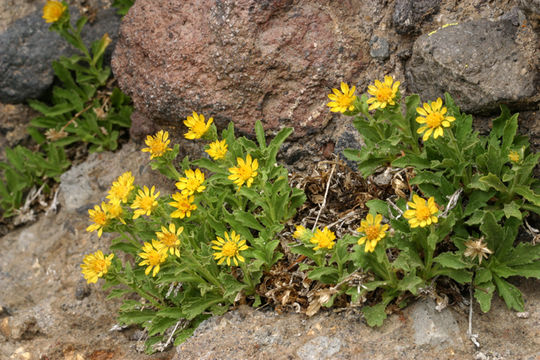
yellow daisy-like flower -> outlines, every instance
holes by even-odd
[[[389,105],[394,105],[397,103],[395,102],[399,89],[400,81],[394,81],[392,76],[385,76],[383,84],[379,80],[375,80],[374,85],[368,85],[368,93],[373,96],[366,101],[369,105],[370,103],[369,110],[379,109],[383,109]]]
[[[94,223],[87,227],[86,231],[91,232],[98,230],[98,237],[101,237],[103,229],[107,224],[109,219],[107,215],[108,209],[108,205],[102,201],[101,206],[95,205],[93,209],[89,209],[88,211],[90,218]]]
[[[132,171],[128,171],[119,176],[116,181],[114,181],[108,193],[107,198],[112,201],[117,200],[121,201],[122,203],[126,203],[131,192],[134,188],[134,178],[131,172]]]
[[[213,160],[217,160],[222,159],[224,158],[228,150],[228,146],[225,139],[221,141],[217,140],[209,144],[209,149],[205,150]]]
[[[152,276],[155,277],[160,269],[160,265],[165,262],[168,256],[167,252],[168,248],[160,242],[152,239],[152,243],[145,242],[142,249],[143,252],[137,254],[144,260],[138,264],[141,266],[147,266],[145,273],[147,276],[153,268]]]
[[[156,232],[156,235],[161,242],[169,251],[171,255],[176,255],[178,258],[180,255],[179,247],[181,243],[179,237],[182,232],[183,232],[184,228],[180,226],[177,230],[173,223],[169,224],[169,229],[161,225],[161,232]]]
[[[120,200],[114,199],[116,200],[110,201],[107,205],[107,217],[110,219],[117,219],[120,221],[124,224],[126,224],[125,220],[123,218],[123,209],[121,205]]]
[[[169,215],[173,218],[179,218],[183,219],[185,217],[191,217],[191,212],[197,209],[197,205],[193,204],[194,200],[194,196],[184,195],[180,193],[176,193],[172,195],[174,202],[170,202],[169,204],[177,209]]]
[[[204,174],[198,168],[194,171],[190,169],[185,170],[186,177],[180,178],[178,182],[175,183],[176,187],[180,190],[183,195],[192,195],[196,192],[201,192],[205,190],[206,186],[202,185],[205,179]]]
[[[444,127],[448,128],[455,119],[453,116],[444,116],[447,112],[447,108],[442,106],[442,99],[439,98],[430,104],[424,102],[423,106],[416,109],[421,116],[417,117],[416,120],[419,124],[426,124],[417,130],[418,134],[424,133],[423,140],[426,141],[432,133],[435,139],[444,134],[443,129]]]
[[[335,238],[336,238],[335,234],[326,227],[321,231],[320,229],[317,229],[312,237],[311,236],[310,242],[318,245],[313,249],[315,250],[322,249],[320,248],[332,249],[335,244]]]
[[[509,152],[508,156],[509,160],[515,163],[518,163],[520,160],[520,156],[518,152],[513,150]]]
[[[46,23],[53,23],[59,20],[67,9],[67,6],[62,3],[58,1],[52,0],[48,0],[43,9],[43,14],[42,18],[45,19]]]
[[[207,132],[210,127],[212,122],[213,122],[213,118],[208,119],[208,123],[205,123],[205,119],[204,115],[193,112],[193,116],[188,116],[184,122],[185,126],[189,128],[188,132],[184,134],[184,137],[191,140],[200,138]]]
[[[355,90],[356,90],[355,86],[350,87],[345,83],[341,81],[341,92],[337,89],[332,89],[333,93],[328,95],[328,99],[333,100],[327,104],[331,112],[339,112],[343,113],[347,111],[351,111],[354,110],[354,102],[357,98],[354,94]]]
[[[374,218],[372,214],[367,214],[366,219],[361,221],[361,225],[357,231],[366,234],[358,240],[358,246],[366,243],[365,248],[365,252],[373,252],[378,242],[384,238],[389,227],[389,225],[385,224],[381,226],[382,216],[381,214],[377,214]]]
[[[93,254],[89,254],[84,257],[83,262],[80,266],[85,279],[86,279],[88,284],[97,282],[99,278],[103,277],[107,273],[114,255],[115,254],[111,254],[105,257],[101,250],[99,250]]]
[[[296,228],[295,232],[293,233],[293,237],[302,241],[309,241],[313,235],[311,231],[307,229],[303,226],[301,225],[297,225]]]
[[[425,227],[433,223],[437,223],[439,219],[435,215],[439,210],[437,205],[434,200],[434,197],[430,197],[427,201],[415,194],[413,197],[413,202],[408,202],[407,204],[410,209],[404,212],[404,217],[408,219],[410,224],[411,228],[419,227]]]
[[[240,235],[235,233],[234,229],[230,235],[226,232],[224,233],[225,239],[218,237],[212,241],[213,244],[212,249],[219,251],[213,254],[215,258],[213,259],[218,260],[219,258],[218,265],[220,265],[226,260],[228,266],[232,265],[231,264],[231,258],[236,266],[238,266],[238,262],[245,262],[245,258],[239,254],[240,251],[247,250],[248,246],[246,245],[246,241],[240,239]]]
[[[154,194],[155,190],[155,186],[152,187],[150,191],[146,185],[144,188],[139,190],[139,192],[130,208],[135,209],[133,219],[136,219],[142,215],[150,216],[152,212],[158,205],[157,198],[159,197],[160,191]]]
[[[172,149],[168,147],[170,140],[168,139],[169,135],[167,131],[159,130],[153,137],[148,135],[145,143],[148,147],[141,150],[143,152],[149,152],[151,155],[150,159],[157,158],[155,157],[160,157],[166,153],[167,151],[171,151]]]
[[[229,168],[229,172],[232,174],[227,177],[231,180],[240,188],[245,182],[248,188],[251,186],[257,173],[258,165],[258,159],[252,159],[251,154],[248,154],[245,161],[241,158],[237,158],[237,167]]]

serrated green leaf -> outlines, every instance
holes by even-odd
[[[448,268],[444,269],[437,270],[437,274],[447,276],[461,284],[470,283],[472,280],[472,272],[468,271],[464,269],[453,269]]]
[[[490,310],[492,297],[495,290],[495,285],[490,281],[488,282],[480,283],[475,286],[474,295],[475,298],[479,304],[482,311],[486,313]]]
[[[533,277],[539,279],[540,279],[540,261],[538,261],[531,263],[527,264],[514,266],[512,269],[514,270],[516,274],[524,277],[529,278]]]
[[[478,284],[490,282],[492,278],[492,275],[490,270],[486,268],[481,268],[476,271],[476,272],[474,280],[475,284],[479,285]]]
[[[460,254],[446,252],[439,255],[432,260],[438,263],[444,267],[454,269],[464,269],[469,268],[472,266],[463,260]]]
[[[370,212],[380,214],[386,217],[388,217],[388,213],[389,209],[388,210],[388,205],[385,201],[378,199],[372,199],[374,200],[370,200],[365,203],[366,205],[370,210]]]
[[[540,195],[536,194],[530,187],[523,185],[517,185],[514,187],[514,191],[518,194],[522,196],[526,200],[532,203],[537,206],[540,206]]]
[[[480,177],[479,181],[489,187],[493,188],[498,191],[505,193],[508,191],[507,187],[503,184],[501,180],[494,174],[490,173],[488,175]]]
[[[317,268],[309,273],[308,276],[311,279],[320,281],[324,283],[336,283],[338,279],[338,272],[337,268],[331,267],[319,267],[321,268]]]
[[[514,217],[520,220],[522,220],[522,214],[520,210],[520,206],[515,202],[509,202],[511,203],[506,203],[505,202],[503,212],[504,210],[505,215],[507,218]]]
[[[362,307],[362,311],[367,322],[370,327],[381,326],[387,317],[387,315],[385,311],[386,307],[384,304],[381,303],[373,306],[366,306]]]
[[[504,300],[508,308],[518,311],[524,311],[524,302],[520,291],[515,286],[500,278],[494,275],[493,279],[497,288],[498,293]]]
[[[409,273],[402,279],[398,282],[397,286],[398,290],[411,292],[413,295],[417,295],[419,287],[424,284],[424,281],[413,273]]]
[[[404,168],[409,167],[413,167],[419,170],[426,169],[431,167],[431,162],[428,160],[416,155],[408,154],[392,161],[392,166],[397,167]]]

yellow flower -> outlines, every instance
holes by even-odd
[[[249,248],[248,247],[245,240],[241,240],[239,235],[233,230],[230,235],[226,232],[224,233],[226,241],[222,238],[218,237],[211,242],[215,245],[211,248],[219,251],[214,254],[214,259],[218,260],[219,258],[218,265],[220,265],[226,260],[228,266],[232,265],[231,264],[231,258],[236,266],[238,266],[238,261],[245,262],[245,258],[238,253]]]
[[[310,240],[311,243],[317,244],[317,246],[313,249],[316,250],[323,248],[332,249],[335,244],[334,240],[336,238],[335,234],[326,227],[322,231],[319,229],[316,230],[313,236]]]
[[[367,100],[367,103],[372,105],[369,106],[369,110],[379,109],[384,109],[388,105],[395,105],[395,102],[400,85],[400,81],[394,82],[392,76],[385,76],[383,84],[379,80],[375,80],[374,85],[368,85],[368,93],[373,96]]]
[[[509,160],[515,163],[518,163],[520,160],[520,156],[518,152],[512,150],[508,155]]]
[[[469,240],[464,243],[467,248],[464,253],[465,256],[470,257],[474,260],[475,257],[478,257],[479,263],[480,265],[484,257],[487,259],[488,255],[494,253],[487,246],[487,244],[483,243],[484,237],[476,240]]]
[[[116,199],[111,201],[107,204],[107,217],[110,219],[117,219],[123,223],[123,224],[127,224],[123,218],[123,209],[121,205],[120,200]]]
[[[205,150],[212,158],[214,160],[218,160],[224,158],[227,152],[228,148],[228,146],[225,139],[221,141],[217,140],[209,144],[209,149]]]
[[[198,168],[194,171],[190,169],[185,170],[186,177],[180,178],[178,182],[174,185],[180,190],[183,195],[192,195],[196,192],[202,192],[207,187],[202,185],[205,179],[204,174]]]
[[[168,230],[165,226],[161,226],[161,232],[156,232],[156,235],[161,242],[169,251],[171,255],[175,255],[179,257],[180,256],[179,247],[181,243],[179,237],[182,232],[183,232],[184,228],[180,227],[176,230],[175,224],[171,223]]]
[[[108,205],[102,201],[101,207],[95,204],[94,209],[89,209],[88,211],[90,218],[94,223],[87,227],[86,231],[91,232],[98,230],[98,236],[101,237],[103,229],[108,223],[108,218],[107,213]]]
[[[99,250],[93,254],[89,254],[84,257],[83,262],[80,266],[82,269],[82,273],[88,284],[92,283],[96,283],[98,279],[102,277],[108,272],[108,268],[110,267],[112,258],[114,257],[114,254],[111,254],[105,257],[101,250]]]
[[[147,186],[144,186],[144,191],[140,188],[139,192],[130,208],[136,209],[134,212],[133,219],[136,219],[142,215],[146,215],[149,216],[154,209],[158,206],[157,198],[159,197],[160,191],[154,194],[155,190],[155,186],[152,187],[150,191]]]
[[[52,0],[48,0],[43,9],[43,14],[42,18],[45,19],[46,23],[54,23],[60,19],[68,7],[62,3],[58,1]]]
[[[328,95],[328,99],[333,100],[327,104],[331,112],[339,112],[343,113],[347,111],[351,111],[354,110],[354,101],[358,98],[354,94],[356,89],[353,85],[351,89],[345,82],[341,82],[341,92],[337,89],[332,89],[333,93]]]
[[[435,215],[439,210],[432,196],[427,201],[415,194],[413,197],[413,202],[408,202],[407,204],[410,209],[404,212],[404,217],[408,219],[410,224],[411,228],[419,227],[425,227],[433,223],[437,223],[439,219]]]
[[[227,177],[231,180],[240,188],[245,183],[247,184],[247,188],[251,186],[255,177],[258,174],[256,170],[258,169],[258,159],[252,159],[251,154],[248,154],[245,161],[241,158],[237,158],[237,167],[229,168],[229,172],[232,174]]]
[[[152,276],[155,277],[160,269],[160,265],[166,260],[168,255],[167,252],[168,248],[162,243],[152,239],[152,243],[145,242],[142,249],[143,252],[137,254],[144,260],[138,264],[141,266],[147,266],[145,273],[147,276],[153,268]]]
[[[303,226],[301,225],[297,225],[296,228],[295,232],[293,233],[293,237],[302,241],[309,241],[313,235],[311,231],[307,229]]]
[[[170,140],[168,139],[169,135],[167,131],[159,130],[153,137],[148,135],[145,143],[148,147],[141,150],[143,152],[149,152],[151,155],[150,159],[164,155],[167,151],[171,151],[172,149],[168,147]]]
[[[168,204],[178,209],[169,215],[173,218],[179,218],[183,219],[185,217],[191,217],[191,211],[197,210],[197,205],[193,204],[194,200],[194,196],[184,195],[180,193],[176,193],[172,195],[174,202],[171,202]]]
[[[213,122],[213,118],[210,118],[206,124],[204,115],[193,112],[193,116],[188,116],[184,122],[185,126],[189,128],[188,132],[184,134],[184,137],[191,140],[200,138],[207,132],[210,127],[211,123]]]
[[[119,176],[116,181],[114,181],[108,193],[107,198],[112,201],[117,200],[121,201],[122,203],[126,203],[129,195],[134,188],[134,178],[131,172],[132,171],[128,171]]]
[[[367,214],[366,219],[361,221],[361,225],[357,231],[365,234],[366,236],[359,238],[358,245],[366,243],[365,248],[365,252],[373,252],[378,242],[384,238],[389,227],[389,225],[385,224],[381,226],[382,216],[381,214],[377,214],[374,218],[372,214]]]
[[[455,121],[455,118],[450,116],[444,116],[447,112],[447,108],[442,106],[442,99],[440,98],[430,104],[424,102],[423,107],[418,107],[417,111],[421,116],[417,117],[416,120],[419,124],[425,124],[425,126],[420,127],[417,131],[418,134],[425,132],[423,136],[423,140],[426,141],[432,133],[435,139],[443,135],[443,127],[450,127],[451,122]]]

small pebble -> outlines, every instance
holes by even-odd
[[[530,313],[528,312],[520,312],[516,313],[516,315],[518,318],[524,319],[528,319],[530,317]]]

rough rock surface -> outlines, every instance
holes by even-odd
[[[538,90],[539,76],[538,38],[530,29],[516,25],[510,20],[505,20],[493,22],[484,19],[446,27],[421,36],[415,41],[412,57],[408,65],[407,78],[413,91],[419,92],[423,99],[435,99],[442,96],[445,91],[453,95],[457,103],[465,112],[486,112],[497,110],[500,103],[523,108],[532,107],[539,102],[540,98]]]
[[[231,1],[200,1],[196,2],[156,0],[138,0],[124,19],[118,44],[113,60],[113,69],[122,89],[132,96],[137,110],[147,117],[163,123],[172,122],[178,123],[194,111],[213,117],[220,127],[232,119],[240,130],[251,132],[255,121],[261,118],[266,128],[277,129],[283,126],[295,126],[298,136],[304,135],[314,128],[324,127],[332,117],[326,108],[328,90],[343,80],[355,82],[365,66],[364,53],[355,24],[357,34],[347,31],[352,21],[359,22],[362,18],[354,13],[350,15],[350,4],[322,2],[284,0],[263,2],[253,0]]]
[[[402,313],[390,316],[380,328],[370,328],[364,323],[360,314],[352,310],[340,313],[322,312],[310,318],[297,314],[284,314],[278,315],[274,312],[243,307],[219,317],[213,317],[202,323],[191,338],[177,348],[177,355],[173,360],[217,359],[298,359],[302,360],[329,359],[372,359],[376,360],[405,359],[431,360],[436,359],[470,359],[479,354],[476,348],[467,338],[467,312],[462,308],[456,307],[437,312],[431,300],[424,300],[407,307]],[[475,311],[473,331],[480,334],[478,339],[482,347],[482,355],[487,359],[535,359],[540,356],[537,324],[540,320],[539,281],[524,281],[520,288],[524,291],[530,317],[521,320],[498,299],[494,300],[492,312],[482,315]]]
[[[129,143],[116,153],[93,154],[87,161],[71,169],[63,177],[67,184],[63,186],[59,197],[61,201],[60,211],[40,218],[38,222],[10,233],[0,239],[0,321],[0,359],[33,360],[53,360],[152,359],[170,359],[171,355],[161,354],[151,357],[137,352],[136,347],[141,345],[134,329],[110,332],[115,322],[115,315],[119,305],[118,301],[106,300],[106,293],[100,290],[100,284],[87,286],[79,267],[84,255],[99,249],[105,250],[110,244],[110,237],[106,233],[100,238],[94,233],[85,232],[89,223],[87,210],[104,198],[112,180],[125,171],[132,170],[137,184],[144,185],[155,184],[163,192],[170,191],[170,184],[148,166],[148,154],[139,151],[139,147]],[[90,191],[84,192],[82,188],[68,186],[76,178],[91,181]],[[74,210],[73,195],[76,191],[82,193],[76,205],[85,204]]]
[[[393,18],[392,16],[394,26],[398,34],[404,34],[413,33],[420,30],[420,26],[422,22],[439,11],[441,0],[396,0],[394,7]]]
[[[18,20],[0,35],[0,73],[0,102],[9,103],[19,103],[31,98],[39,98],[53,83],[54,72],[51,66],[52,62],[61,56],[69,56],[76,53],[74,49],[56,33],[49,30],[49,26],[42,18],[42,10],[38,9],[29,15]],[[83,38],[88,46],[93,41],[100,39],[107,32],[113,41],[105,55],[105,62],[109,61],[117,36],[121,18],[115,14],[115,9],[107,9],[102,11],[97,15],[96,20],[93,24],[87,24],[83,33]],[[75,16],[73,11],[72,18]]]

